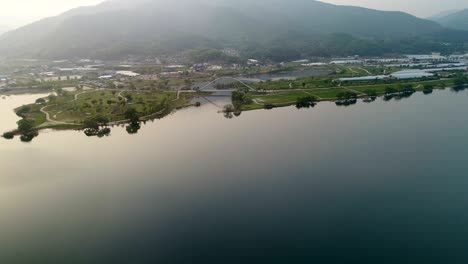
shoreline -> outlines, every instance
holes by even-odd
[[[99,93],[121,98],[120,102],[125,102],[124,106],[129,109],[136,107],[139,103],[136,102],[127,104],[127,100],[122,95],[123,92],[128,92],[130,96],[136,97],[135,94],[142,94],[147,93],[149,100],[151,96],[158,98],[171,98],[165,102],[166,107],[156,112],[147,114],[143,116],[138,117],[138,123],[162,118],[176,110],[197,105],[191,102],[192,95],[196,97],[198,93],[191,91],[137,91],[119,90],[120,93],[114,94],[117,90],[99,89],[85,91],[78,91],[74,93],[62,95],[62,100],[66,98],[71,98],[71,100],[50,104],[48,96],[36,99],[44,99],[47,103],[32,103],[19,106],[13,110],[18,117],[21,118],[18,122],[25,120],[36,121],[36,125],[29,130],[28,134],[38,133],[43,130],[49,129],[58,130],[73,130],[78,131],[87,129],[83,119],[80,119],[81,123],[71,123],[74,121],[57,120],[51,115],[55,114],[46,109],[53,107],[68,109],[70,105],[74,105],[81,98],[80,95],[91,93],[95,96]],[[117,126],[123,124],[132,124],[131,119],[118,119],[113,122],[111,117],[108,122],[104,123],[99,127],[103,128]],[[13,129],[8,131],[2,132],[2,137],[8,139],[17,136],[24,136],[18,129]],[[31,92],[37,90],[30,90],[14,94],[15,95],[35,94]],[[22,108],[29,108],[28,112],[24,113],[20,112]],[[36,94],[44,95],[44,90]]]
[[[31,94],[43,94],[55,92],[60,95],[44,97],[41,104],[37,102],[21,106],[15,109],[16,115],[26,120],[33,120],[36,124],[31,131],[39,131],[47,129],[62,130],[81,130],[86,129],[85,120],[99,116],[106,117],[107,121],[101,127],[105,127],[131,123],[129,119],[120,119],[116,117],[123,117],[124,110],[134,108],[139,110],[140,116],[138,123],[161,118],[179,109],[198,105],[189,101],[198,96],[203,97],[204,92],[175,90],[165,91],[146,90],[104,89],[80,90],[72,92],[67,92],[51,90],[25,89],[11,89],[8,94],[0,92],[0,96]],[[466,89],[466,85],[454,85],[455,79],[449,78],[434,80],[421,80],[412,82],[392,83],[384,83],[336,86],[320,88],[296,88],[284,89],[255,90],[252,88],[244,92],[251,100],[247,103],[236,104],[237,111],[248,111],[296,106],[302,108],[314,107],[317,102],[334,102],[339,106],[348,106],[356,104],[359,98],[366,103],[371,103],[379,97],[383,97],[388,99],[408,97],[417,92],[431,93],[435,90],[456,89],[457,86],[461,90]],[[155,113],[147,113],[160,103],[164,104],[157,107],[165,107]],[[307,97],[311,102],[301,106],[298,101]],[[17,129],[5,133],[20,135]],[[272,84],[273,86],[286,81],[279,81]],[[25,112],[19,112],[26,107],[30,109]],[[102,112],[99,108],[107,109]],[[99,103],[95,103],[98,98]],[[56,117],[61,114],[61,118]]]

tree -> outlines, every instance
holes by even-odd
[[[127,126],[126,127],[126,131],[130,134],[134,134],[139,133],[137,132],[141,129],[141,125],[138,123],[132,123]]]
[[[133,108],[129,108],[125,113],[125,118],[129,120],[132,123],[138,123],[140,121],[139,118],[139,114],[137,110]]]
[[[468,78],[464,75],[461,74],[457,75],[457,76],[454,81],[454,85],[457,87],[461,87],[467,84],[468,82]]]
[[[301,97],[297,99],[296,106],[298,109],[303,108],[307,108],[314,107],[317,100],[317,98],[313,96],[304,96],[306,97]]]
[[[432,93],[434,88],[432,84],[425,84],[423,89],[423,93],[426,94],[430,94]]]
[[[33,120],[27,119],[23,119],[19,121],[18,122],[18,132],[24,135],[29,133],[34,130],[35,123]]]
[[[84,133],[88,136],[95,136],[102,137],[110,134],[111,130],[107,127],[100,129],[101,126],[107,126],[110,120],[106,117],[101,115],[97,115],[97,116],[90,118],[86,119],[83,123],[84,128]]]
[[[36,100],[36,104],[42,104],[46,102],[47,101],[43,98],[40,98]]]
[[[110,119],[102,115],[98,115],[93,119],[101,126],[107,126],[107,124],[109,123]]]
[[[7,139],[13,139],[15,135],[13,132],[5,132],[3,135],[4,138]]]
[[[232,119],[234,117],[233,113],[235,110],[234,106],[229,104],[227,105],[225,105],[223,109],[224,115],[224,117],[228,119]]]
[[[23,117],[27,114],[31,112],[32,109],[31,106],[27,105],[25,106],[24,106],[18,109],[17,114],[18,115]]]
[[[223,112],[226,113],[230,113],[234,112],[235,109],[233,105],[229,104],[227,105],[225,105],[223,109]]]
[[[232,98],[232,102],[235,109],[239,109],[243,106],[241,105],[246,105],[251,104],[253,100],[252,99],[247,89],[240,89],[239,90],[233,91],[231,96]]]
[[[393,94],[398,92],[398,90],[396,88],[388,86],[388,87],[385,88],[385,94],[388,95]]]
[[[89,118],[85,120],[84,119],[83,125],[85,128],[98,130],[99,128],[99,124],[95,118]]]

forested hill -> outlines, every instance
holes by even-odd
[[[42,20],[6,34],[0,37],[0,57],[65,58],[88,57],[108,59],[124,57],[128,55],[152,55],[176,53],[189,50],[210,48],[219,49],[227,47],[239,49],[246,56],[254,55],[277,60],[296,57],[321,55],[325,56],[338,55],[374,55],[386,53],[450,49],[462,46],[468,36],[463,32],[451,31],[434,22],[418,18],[402,12],[385,12],[356,7],[338,6],[311,0],[190,0],[110,0],[97,6],[74,9],[59,16]],[[446,45],[448,42],[458,42],[453,45]]]

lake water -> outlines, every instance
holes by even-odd
[[[338,107],[331,103],[320,103],[314,109],[298,110],[294,107],[244,113],[239,117],[226,120],[213,104],[182,110],[166,118],[144,125],[137,135],[129,135],[124,128],[113,128],[111,137],[89,138],[82,133],[73,131],[59,132],[47,131],[30,143],[0,139],[0,263],[339,263],[468,263],[468,92],[437,91],[427,97],[419,93],[408,99],[386,102],[380,99],[370,104],[359,103],[350,107]],[[17,119],[11,111],[15,106],[34,101],[38,96],[23,95],[0,101],[1,131],[14,127]]]

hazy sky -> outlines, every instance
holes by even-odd
[[[427,17],[440,12],[455,9],[461,9],[468,8],[468,0],[321,0],[324,2],[343,5],[350,5],[361,6],[375,9],[386,10],[391,10],[404,11],[420,17]]]
[[[0,17],[0,25],[16,26],[20,24],[29,23],[42,18],[56,15],[75,7],[87,5],[93,5],[104,1],[102,0],[1,0]]]
[[[91,5],[103,2],[103,0],[1,0],[0,19],[0,25],[17,26],[21,24],[25,24],[42,18],[57,15],[72,8],[85,5]],[[468,8],[468,0],[322,0],[329,3],[362,6],[376,9],[391,10],[399,10],[411,13],[421,17],[425,17],[439,12],[453,9]]]

